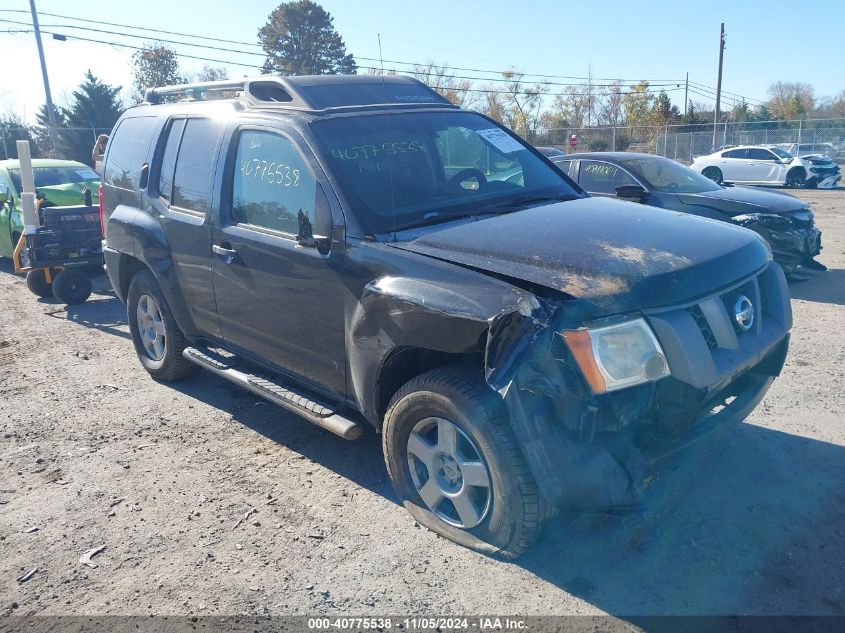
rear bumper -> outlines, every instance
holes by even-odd
[[[113,289],[117,297],[122,303],[126,304],[126,297],[121,295],[120,271],[121,259],[121,253],[106,246],[105,240],[103,240],[103,256],[105,264],[105,268]]]

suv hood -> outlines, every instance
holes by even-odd
[[[806,209],[806,203],[787,193],[781,193],[740,186],[733,186],[715,190],[696,193],[689,193],[677,194],[679,199],[683,204],[707,207],[718,210],[730,216],[762,212],[778,214],[783,213],[790,213]]]
[[[516,280],[552,289],[592,304],[593,317],[680,303],[709,294],[762,268],[770,258],[767,246],[756,233],[740,227],[679,212],[668,211],[638,204],[603,198],[583,198],[480,219],[400,232],[391,246]]]

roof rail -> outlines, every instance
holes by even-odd
[[[161,98],[167,96],[181,97],[185,100],[206,100],[208,93],[239,92],[249,101],[258,102],[280,102],[291,103],[294,98],[287,86],[280,77],[264,76],[264,77],[191,83],[160,87],[148,88],[145,93],[145,102],[152,104],[161,103]]]
[[[161,103],[163,97],[171,96],[190,101],[206,100],[214,93],[225,99],[224,93],[236,93],[249,105],[255,108],[280,108],[302,110],[315,113],[380,106],[401,107],[455,107],[447,100],[425,84],[413,78],[400,76],[336,75],[303,76],[266,76],[176,85],[146,89],[145,101],[150,104]]]

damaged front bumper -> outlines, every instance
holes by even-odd
[[[734,218],[736,223],[746,228],[753,230],[762,236],[770,245],[775,261],[789,272],[804,262],[817,256],[822,249],[821,232],[815,226],[813,220],[798,220],[788,215],[762,214],[750,214]]]
[[[645,314],[666,353],[673,375],[658,381],[599,395],[590,393],[556,333],[540,344],[552,353],[527,359],[513,377],[504,395],[514,429],[536,481],[549,504],[558,508],[592,510],[632,507],[640,502],[646,489],[670,460],[695,445],[705,445],[723,436],[755,408],[781,370],[787,355],[791,317],[785,280],[780,268],[774,263],[756,276],[721,292],[688,305],[650,311]],[[751,331],[738,333],[732,328],[729,309],[741,294],[751,298],[759,317]]]

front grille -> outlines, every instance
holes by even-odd
[[[719,346],[710,326],[699,305],[695,305],[688,308],[688,311],[695,321],[706,341],[708,347],[712,352]]]

